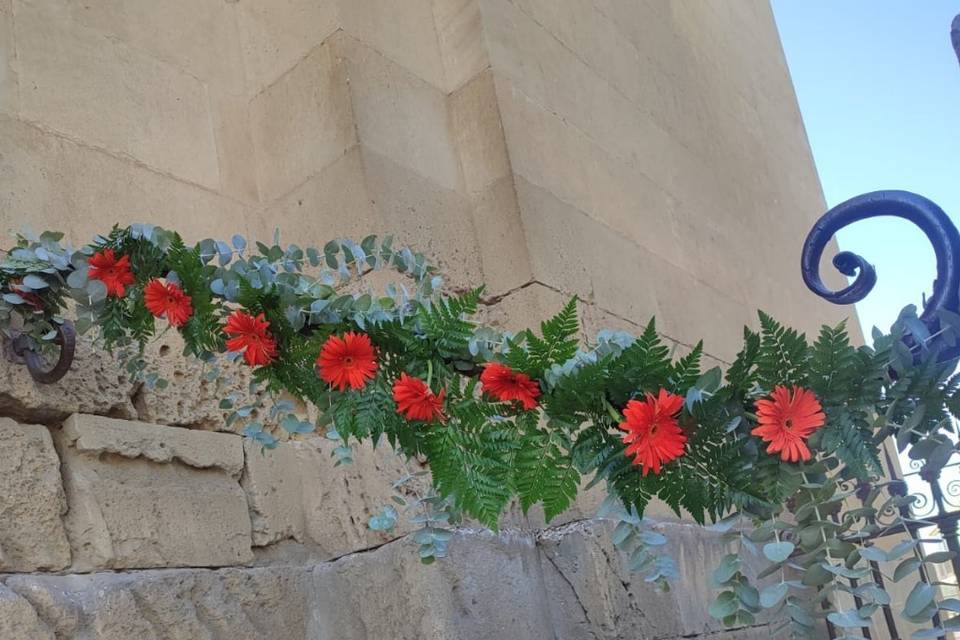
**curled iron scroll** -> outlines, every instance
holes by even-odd
[[[811,229],[804,244],[801,259],[801,268],[804,282],[814,293],[835,304],[851,304],[862,300],[874,287],[877,278],[875,268],[859,255],[845,251],[839,252],[833,259],[834,266],[843,274],[855,278],[847,287],[834,291],[825,286],[820,276],[819,264],[828,243],[837,231],[860,220],[882,216],[900,217],[914,223],[923,231],[933,246],[936,256],[937,275],[932,294],[927,300],[920,318],[933,333],[939,325],[938,310],[947,310],[957,314],[960,305],[960,233],[944,211],[937,205],[925,197],[906,191],[878,191],[857,196],[827,211]]]
[[[30,337],[25,335],[18,336],[13,342],[13,350],[16,356],[22,358],[31,376],[35,381],[46,384],[50,384],[59,381],[69,371],[74,359],[76,344],[76,332],[73,326],[68,320],[57,326],[57,335],[52,342],[60,347],[57,360],[52,367],[48,367],[43,357]]]

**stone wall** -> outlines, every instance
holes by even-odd
[[[824,205],[769,7],[765,1],[542,0],[0,0],[0,228],[62,229],[77,243],[117,222],[151,221],[195,239],[242,234],[316,244],[338,237],[391,233],[431,255],[454,289],[486,282],[483,318],[510,329],[535,323],[578,294],[585,336],[604,326],[638,331],[651,315],[680,353],[703,336],[711,363],[729,362],[758,307],[808,331],[850,313],[821,303],[803,289],[798,268],[801,240]],[[364,449],[349,467],[336,467],[321,437],[290,441],[266,455],[225,428],[216,402],[225,391],[202,378],[200,365],[180,359],[176,338],[166,335],[149,350],[172,386],[152,393],[126,379],[107,354],[82,341],[75,367],[57,386],[37,386],[15,365],[0,362],[0,638],[105,640],[142,638],[597,638],[762,637],[766,626],[724,633],[707,615],[702,570],[725,550],[717,539],[679,520],[665,523],[687,580],[665,597],[631,577],[592,517],[597,495],[591,494],[548,529],[537,516],[513,517],[501,536],[467,529],[459,533],[448,560],[423,568],[402,530],[388,536],[366,527],[404,465],[387,450]],[[247,388],[239,371],[229,392]]]

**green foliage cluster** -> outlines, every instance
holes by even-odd
[[[267,415],[292,435],[318,431],[326,436],[338,463],[350,463],[353,443],[366,440],[389,445],[403,460],[426,460],[431,486],[423,490],[413,472],[399,481],[394,502],[370,519],[370,527],[389,532],[402,514],[412,514],[422,526],[414,538],[425,563],[446,555],[452,527],[466,516],[494,530],[513,499],[525,512],[538,507],[548,521],[568,509],[582,487],[603,484],[611,498],[602,517],[615,521],[614,544],[628,555],[630,566],[661,587],[678,572],[663,550],[669,541],[642,513],[657,498],[679,514],[711,527],[740,546],[711,575],[719,594],[709,610],[731,626],[750,625],[767,609],[785,621],[783,630],[795,637],[815,637],[826,620],[840,628],[859,629],[890,601],[869,563],[882,560],[873,540],[895,529],[914,535],[908,500],[891,491],[882,476],[883,445],[891,438],[932,473],[947,464],[954,453],[953,418],[960,409],[960,377],[949,377],[952,363],[939,363],[933,335],[917,340],[915,311],[907,310],[889,335],[875,335],[874,348],[853,345],[845,326],[824,327],[812,344],[801,334],[761,312],[757,331],[744,329],[744,347],[725,371],[701,369],[702,344],[677,358],[650,321],[640,336],[608,331],[582,343],[576,298],[538,328],[509,335],[477,324],[473,319],[482,301],[482,287],[451,297],[439,295],[443,280],[419,253],[394,246],[391,237],[333,241],[320,248],[258,243],[251,249],[243,237],[186,245],[178,234],[148,224],[117,228],[76,251],[63,247],[57,234],[21,239],[0,264],[0,329],[9,337],[26,334],[39,343],[49,342],[70,298],[76,303],[78,329],[93,330],[106,347],[122,353],[129,371],[154,386],[162,385],[143,358],[144,346],[162,326],[143,305],[143,288],[154,277],[179,284],[190,298],[194,314],[180,330],[187,354],[209,362],[211,379],[220,376],[219,359],[239,356],[226,352],[222,324],[236,308],[266,317],[279,354],[274,362],[255,370],[253,387],[266,390],[274,400],[239,406],[234,395],[221,400],[228,424],[270,449],[278,444],[262,418]],[[684,398],[677,420],[687,439],[683,455],[665,463],[660,473],[644,474],[625,454],[620,424],[627,405],[663,390]],[[751,432],[757,426],[756,403],[779,385],[810,389],[821,403],[827,422],[808,439],[813,458],[807,463],[784,462]],[[367,333],[376,347],[377,373],[363,388],[337,391],[318,378],[315,361],[327,338],[350,331]],[[413,423],[397,413],[392,387],[403,373],[422,379],[434,394],[444,393],[444,419]],[[479,381],[480,371],[494,361],[532,379],[541,390],[535,410],[491,397]],[[88,259],[106,247],[130,258],[135,281],[124,297],[108,296],[102,282],[89,278]],[[921,579],[903,614],[914,622],[953,610]],[[899,579],[944,556],[925,556],[914,536],[912,544],[883,553],[882,561],[900,560]],[[367,274],[386,267],[403,274],[407,282],[376,293],[365,286]],[[289,393],[319,408],[316,424],[303,420],[279,394]],[[852,611],[836,604],[843,592],[864,603]],[[872,485],[866,498],[854,488]]]

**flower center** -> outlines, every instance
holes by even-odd
[[[786,418],[784,421],[784,428],[788,431],[792,430],[793,426],[793,422],[792,418]]]
[[[343,362],[346,365],[352,365],[354,361],[353,357],[351,356],[348,356],[344,357]]]

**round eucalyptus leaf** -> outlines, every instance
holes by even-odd
[[[759,598],[759,603],[762,608],[771,608],[777,605],[788,593],[789,587],[786,583],[777,583],[766,587],[760,591]]]
[[[772,562],[781,563],[788,559],[796,548],[793,543],[784,541],[765,544],[763,548],[763,552],[766,558]]]

